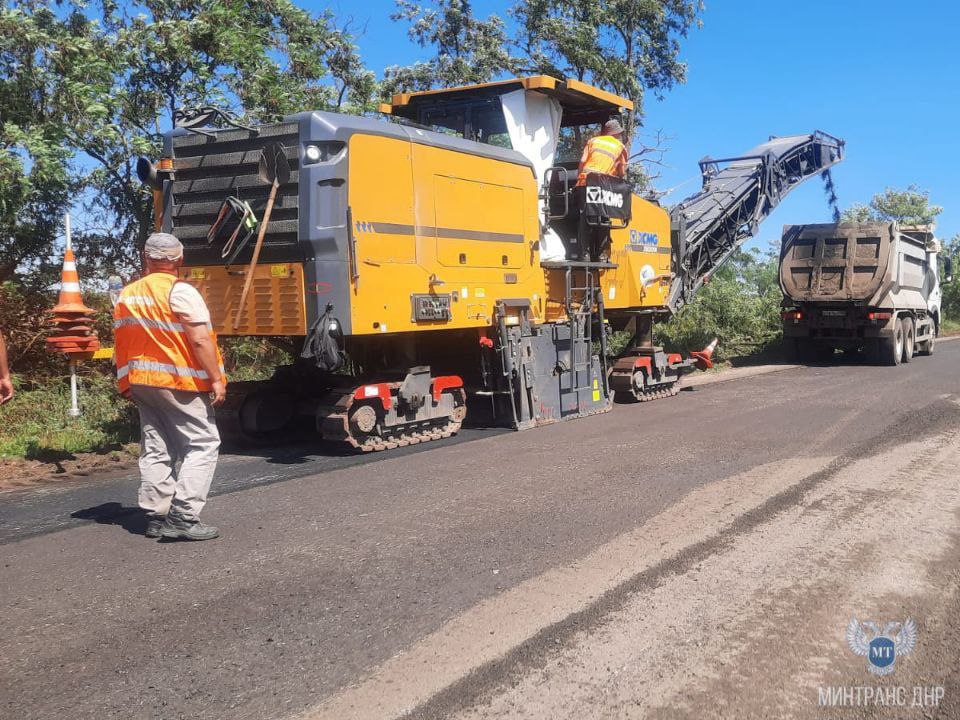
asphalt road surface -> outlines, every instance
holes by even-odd
[[[220,540],[195,544],[147,541],[133,506],[136,486],[125,477],[0,494],[0,717],[23,718],[583,718],[960,717],[960,625],[960,343],[943,343],[934,356],[897,368],[842,366],[801,368],[693,389],[669,400],[616,408],[608,414],[520,433],[473,431],[454,443],[371,457],[312,455],[297,447],[225,458],[205,518],[223,529]],[[918,640],[909,655],[901,646],[892,674],[877,677],[843,639],[850,617],[883,623],[915,620]],[[893,704],[844,701],[881,687]]]

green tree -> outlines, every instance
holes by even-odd
[[[870,207],[861,203],[855,203],[841,212],[841,222],[863,223],[870,222],[873,218],[873,213]]]
[[[840,219],[845,222],[866,222],[870,221],[885,222],[895,221],[904,225],[921,224],[931,224],[944,209],[940,206],[931,204],[928,191],[919,189],[916,185],[911,185],[904,190],[889,188],[874,195],[869,206],[857,203],[843,211]]]
[[[520,0],[512,11],[518,26],[515,42],[524,57],[524,71],[579,79],[632,100],[634,108],[622,116],[626,143],[631,152],[628,179],[639,194],[649,192],[658,174],[653,168],[661,164],[664,151],[664,138],[658,133],[652,141],[639,138],[646,92],[651,91],[658,96],[678,83],[685,82],[686,66],[680,59],[680,41],[695,24],[699,24],[703,5],[699,0],[666,0],[659,2],[644,0]]]
[[[427,60],[406,66],[392,66],[385,70],[382,90],[386,96],[395,92],[428,90],[437,87],[448,87],[486,82],[514,68],[517,62],[509,55],[506,30],[502,19],[494,14],[482,20],[475,16],[469,0],[429,0],[425,5],[409,0],[397,0],[397,11],[391,15],[391,20],[408,23],[408,35],[419,47],[432,49],[434,55]]]
[[[668,322],[655,327],[655,339],[669,350],[684,352],[702,348],[715,337],[719,340],[715,358],[721,361],[758,352],[779,338],[781,333],[780,307],[782,296],[778,279],[778,251],[772,248],[765,252],[755,249],[748,251],[738,250],[698,293],[692,302],[685,306]]]
[[[182,106],[215,105],[256,121],[273,120],[286,113],[308,109],[369,110],[376,94],[374,78],[361,64],[351,39],[328,13],[315,16],[285,0],[251,3],[234,0],[148,0],[134,7],[107,0],[98,3],[33,0],[0,9],[0,180],[23,178],[18,182],[1,182],[0,204],[0,282],[16,268],[45,262],[52,250],[60,210],[71,202],[82,204],[77,242],[79,255],[105,271],[128,268],[136,261],[135,249],[151,226],[150,196],[135,176],[134,161],[138,155],[159,156],[162,131],[171,128],[173,113]],[[31,243],[17,241],[27,234]]]
[[[63,213],[78,186],[68,168],[73,153],[63,146],[64,131],[61,126],[58,99],[50,90],[58,71],[43,54],[46,39],[60,23],[49,9],[30,3],[21,8],[9,7],[0,10],[0,283],[12,277],[18,266],[28,266],[35,272],[45,259]]]
[[[643,101],[647,90],[659,94],[686,80],[686,65],[680,59],[680,40],[698,20],[704,6],[697,0],[664,0],[660,2],[645,0],[520,0],[512,12],[518,23],[517,45],[525,53],[525,70],[575,78],[608,90],[631,100],[635,108],[623,118],[627,137],[631,138],[643,115]]]
[[[943,273],[941,277],[942,300],[941,309],[943,318],[951,320],[956,323],[960,321],[960,268],[957,267],[960,260],[960,234],[956,234],[949,240],[944,240],[941,252],[941,258],[949,257],[953,260],[953,277],[949,279]]]

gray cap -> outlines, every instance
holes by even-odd
[[[624,130],[619,121],[615,119],[610,119],[604,123],[602,131],[604,135],[609,135],[613,136],[623,134]]]
[[[175,261],[183,258],[183,247],[179,240],[171,234],[167,233],[153,233],[147,239],[144,248],[144,252],[145,256],[151,259],[161,261]]]

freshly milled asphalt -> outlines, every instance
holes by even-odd
[[[861,444],[903,439],[897,421],[912,411],[939,406],[945,396],[960,393],[960,342],[940,345],[936,355],[899,368],[846,366],[803,368],[700,388],[660,402],[615,408],[613,413],[544,428],[375,458],[307,458],[294,469],[255,457],[225,461],[218,486],[229,493],[213,497],[204,518],[222,527],[223,537],[207,544],[157,543],[143,538],[134,515],[121,509],[133,504],[134,486],[128,479],[13,493],[0,497],[5,545],[0,550],[0,716],[43,718],[211,718],[278,717],[313,705],[479,601],[587,553],[617,535],[636,528],[694,488],[774,460],[839,454]],[[289,448],[274,457],[297,460]]]
[[[82,479],[71,479],[9,494],[0,494],[0,545],[29,537],[94,522],[117,524],[135,512],[138,479],[136,468],[125,468]],[[380,461],[387,457],[381,454],[357,454],[336,444],[313,440],[309,431],[304,431],[288,444],[272,447],[239,447],[235,444],[227,445],[222,453],[211,492],[214,496],[343,468]],[[442,446],[454,445],[508,432],[499,428],[466,428],[452,438],[394,450],[389,457],[406,456]]]

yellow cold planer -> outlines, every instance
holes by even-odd
[[[166,135],[161,163],[144,165],[143,177],[153,186],[159,227],[178,236],[186,248],[181,278],[201,290],[221,335],[264,336],[297,352],[298,360],[262,383],[233,383],[221,423],[248,437],[283,433],[298,416],[312,416],[321,435],[367,452],[442,438],[457,432],[468,414],[477,422],[524,428],[611,410],[613,400],[638,401],[674,394],[684,373],[710,364],[709,351],[685,358],[652,346],[652,326],[682,307],[793,187],[842,159],[843,142],[823,133],[772,139],[741,157],[702,161],[703,189],[669,211],[602,177],[588,177],[586,189],[575,188],[582,144],[607,120],[632,107],[630,101],[573,79],[536,76],[459,88],[396,95],[381,108],[385,120],[309,111],[258,127],[203,128],[188,122]],[[250,233],[248,212],[262,221],[271,187],[257,175],[262,152],[279,144],[288,172],[276,189],[257,264],[250,243],[237,243],[237,233]],[[604,238],[608,252],[593,261],[574,260],[584,227]],[[609,329],[632,329],[634,341],[621,357],[608,361],[606,343]],[[235,228],[224,227],[223,213],[232,214]]]

